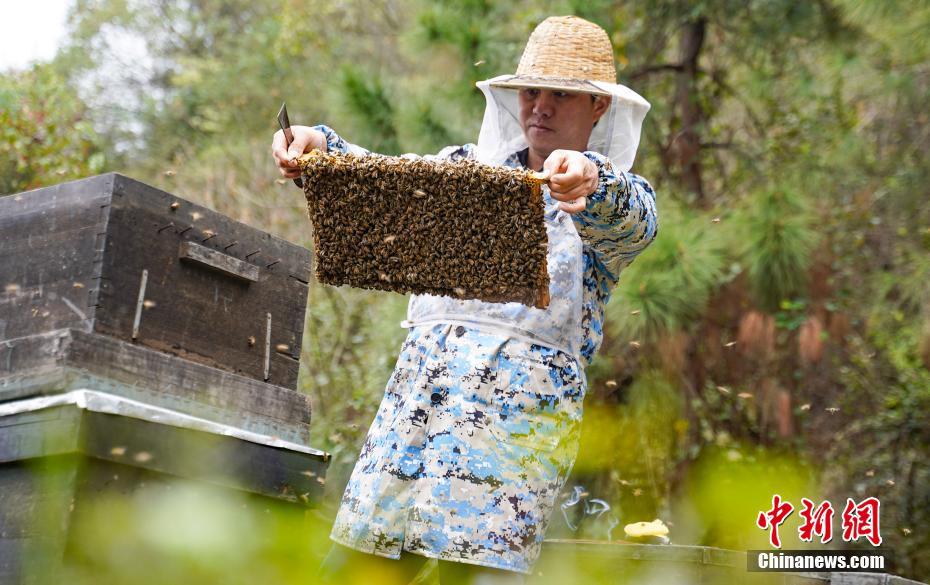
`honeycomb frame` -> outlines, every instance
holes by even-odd
[[[518,302],[544,310],[549,304],[549,280],[546,263],[548,244],[541,187],[544,175],[516,168],[492,166],[466,159],[454,161],[373,154],[362,156],[314,150],[296,159],[301,169],[309,218],[313,226],[314,274],[320,283],[407,293],[440,295],[493,302]]]

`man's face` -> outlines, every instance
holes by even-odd
[[[520,122],[529,147],[545,159],[555,149],[566,149],[580,151],[586,150],[589,137],[595,122],[607,109],[609,102],[607,98],[599,97],[594,100],[590,94],[557,90],[526,88],[519,90]]]

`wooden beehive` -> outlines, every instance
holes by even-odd
[[[102,334],[242,376],[288,388],[296,387],[310,267],[309,251],[186,200],[118,174],[112,173],[0,198],[0,299],[0,341],[67,328]]]
[[[102,543],[87,537],[87,510],[121,499],[143,509],[164,502],[163,495],[193,488],[231,509],[256,509],[249,519],[237,516],[231,532],[263,530],[255,521],[273,508],[294,519],[321,499],[329,454],[309,446],[310,398],[295,389],[310,267],[308,250],[121,175],[110,174],[0,198],[0,403],[0,584],[70,583],[69,572]],[[270,521],[264,528],[269,535],[276,529]]]
[[[0,308],[0,402],[91,388],[301,444],[309,443],[310,404],[308,395],[295,391],[310,267],[310,251],[183,199],[118,174],[108,174],[0,198]]]
[[[419,294],[425,293],[496,302],[514,301],[539,308],[548,307],[547,239],[540,176],[528,171],[486,165],[470,160],[449,161],[376,155],[362,156],[314,151],[299,158],[310,217],[314,227],[315,275],[323,283]]]
[[[213,505],[225,507],[228,530],[238,533],[252,532],[270,539],[280,527],[270,520],[268,510],[275,509],[275,522],[286,518],[299,519],[322,498],[328,454],[317,450],[254,435],[221,425],[207,423],[191,424],[190,418],[169,413],[162,409],[100,392],[76,391],[65,394],[0,403],[0,583],[7,585],[71,583],[68,570],[85,562],[89,554],[107,554],[107,539],[94,537],[109,532],[110,523],[88,514],[102,506],[143,509],[164,506],[166,496],[194,488]],[[174,574],[175,582],[198,582],[195,572]],[[180,516],[185,510],[170,509],[164,512]],[[230,546],[225,554],[235,554],[238,544]]]

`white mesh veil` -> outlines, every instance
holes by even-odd
[[[596,81],[590,82],[611,94],[612,98],[610,106],[593,130],[588,145],[588,150],[606,155],[618,170],[629,171],[632,166],[639,143],[642,123],[650,107],[649,102],[632,90],[622,85]],[[487,104],[477,144],[477,159],[488,164],[501,164],[512,154],[527,147],[519,120],[518,92],[514,89],[492,86],[496,82],[511,79],[513,75],[504,75],[476,83],[485,96]]]

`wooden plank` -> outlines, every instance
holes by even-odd
[[[249,535],[250,539],[270,543],[280,539],[282,526],[307,526],[307,539],[294,549],[272,551],[266,546],[244,552],[240,538],[229,539],[228,546],[213,552],[228,558],[240,558],[244,555],[267,561],[267,554],[286,553],[278,565],[291,565],[302,560],[294,556],[310,553],[317,542],[320,549],[313,554],[321,559],[329,545],[318,537],[326,527],[310,524],[304,519],[310,516],[305,507],[265,496],[232,490],[183,478],[93,459],[78,479],[77,501],[66,548],[65,563],[69,573],[88,575],[102,583],[138,583],[139,567],[122,563],[136,553],[144,554],[146,566],[156,568],[159,575],[172,575],[171,583],[217,582],[196,571],[200,563],[190,564],[190,555],[151,545],[152,527],[143,524],[156,509],[169,531],[175,518],[182,523],[193,520],[183,506],[173,508],[171,503],[191,504],[191,498],[205,499],[209,502],[208,516],[221,515],[224,528],[230,535]],[[241,583],[272,583],[281,581],[265,571],[244,575],[235,573]],[[126,514],[116,524],[109,517],[105,503],[115,501]],[[109,557],[115,543],[125,555],[115,563]],[[309,569],[315,569],[312,563],[306,563]]]
[[[48,409],[48,410],[26,413],[11,417],[0,417],[0,463],[60,455],[74,452],[77,448],[80,434],[81,415],[73,409]]]
[[[3,538],[21,539],[53,536],[60,533],[61,523],[67,521],[67,512],[73,492],[78,459],[73,457],[53,457],[50,456],[40,459],[9,462],[0,465],[0,532]],[[78,444],[75,436],[74,446]]]
[[[143,402],[157,404],[220,422],[256,431],[304,444],[308,440],[311,413],[309,397],[302,393],[284,387],[258,382],[249,378],[200,364],[175,359],[162,353],[113,339],[76,332],[68,365],[85,368],[96,377],[117,382],[117,386],[129,386],[133,389],[150,389],[161,395],[158,400],[141,398]]]
[[[645,582],[668,583],[699,583],[705,585],[728,585],[735,583],[751,585],[827,585],[829,576],[794,573],[750,573],[746,571],[746,552],[708,547],[680,545],[648,545],[612,542],[568,539],[549,539],[544,541],[543,548],[537,570],[545,574],[558,573],[561,567],[570,566],[578,572],[574,575],[580,582],[591,582],[633,585]]]
[[[222,249],[234,241],[238,243],[226,252],[240,258],[256,249],[261,251],[247,260],[262,268],[269,262],[276,262],[273,273],[281,272],[299,277],[305,282],[309,282],[311,273],[310,252],[307,248],[287,241],[212,210],[128,177],[113,173],[113,195],[130,199],[134,204],[158,216],[169,213],[169,219],[179,226],[190,225],[202,231],[207,230],[216,235],[217,242],[211,241],[211,245]],[[177,203],[179,208],[169,211],[172,203]]]
[[[237,490],[250,492],[291,502],[309,505],[318,502],[323,492],[323,483],[317,480],[325,477],[325,466],[322,457],[218,435],[110,414],[87,412],[83,452],[92,457],[181,477],[192,478]]]
[[[6,339],[0,346],[0,401],[11,399],[4,396],[4,390],[8,387],[10,378],[21,372],[29,372],[34,375],[42,371],[53,371],[59,366],[72,336],[73,329],[61,329],[18,338]]]
[[[1,529],[0,531],[0,583],[9,584],[21,583],[23,576],[23,561],[30,539],[12,538],[4,537]]]
[[[194,242],[182,241],[179,250],[179,258],[190,262],[196,265],[200,265],[217,271],[228,276],[251,282],[258,282],[259,270],[257,266],[244,262],[233,257]]]
[[[921,583],[900,577],[883,573],[834,572],[831,575],[830,585],[922,585]]]
[[[298,356],[302,338],[302,324],[298,329],[296,322],[304,315],[276,299],[306,298],[306,288],[280,278],[270,279],[266,273],[254,287],[175,261],[170,265],[159,259],[146,264],[142,243],[117,244],[121,236],[118,231],[108,236],[108,247],[119,247],[122,253],[131,252],[132,259],[106,262],[104,270],[112,279],[101,287],[101,304],[106,308],[98,322],[98,331],[124,339],[130,339],[135,316],[134,309],[142,270],[149,269],[149,277],[146,295],[147,306],[142,313],[138,343],[194,361],[264,381],[264,346],[257,341],[265,338],[267,313],[272,313],[272,347],[284,345],[290,348],[291,355]],[[269,382],[296,389],[297,362],[273,352]],[[161,237],[154,238],[144,246],[154,249],[156,258],[174,258],[177,245],[174,235],[163,233]]]
[[[22,235],[9,232],[10,227],[16,227],[22,221],[21,216],[41,216],[51,223],[49,227],[54,230],[61,226],[55,222],[65,217],[55,211],[65,207],[70,207],[81,201],[87,204],[94,202],[102,204],[108,203],[114,188],[115,172],[67,182],[0,197],[0,233],[0,237]],[[88,205],[89,211],[92,205]]]
[[[327,461],[320,455],[266,445],[228,436],[125,416],[89,411],[72,404],[42,409],[61,413],[59,418],[36,418],[37,411],[3,416],[5,425],[0,427],[0,463],[9,463],[24,459],[52,462],[52,455],[78,454],[95,459],[196,480],[304,505],[316,504],[322,496]],[[0,498],[6,526],[18,526],[15,536],[28,536],[34,514],[30,506],[20,506],[15,503],[24,499],[16,485],[22,484],[22,474],[0,474],[0,487],[8,487]],[[62,437],[48,443],[39,443],[34,438],[44,436]],[[30,498],[45,497],[40,489],[30,492]],[[28,447],[16,449],[5,449],[10,445]],[[40,525],[38,534],[44,534]]]
[[[72,330],[65,330],[6,342],[0,345],[0,401],[86,388],[104,391],[273,437],[308,446],[311,413],[309,397],[299,392],[199,364],[181,360],[166,354],[109,337]]]
[[[65,533],[54,536],[8,539],[0,538],[0,582],[4,585],[44,585],[65,583],[60,574],[63,555],[62,549],[65,545],[62,541]]]

